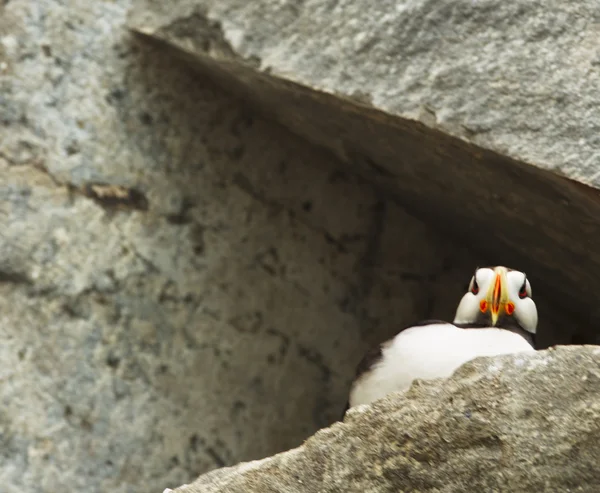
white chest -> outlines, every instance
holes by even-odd
[[[386,344],[382,351],[382,358],[372,369],[360,377],[352,386],[349,402],[350,407],[373,402],[391,392],[402,391],[408,388],[414,379],[448,378],[459,366],[477,357],[498,355],[529,351],[534,351],[531,345],[520,335],[505,330],[493,328],[473,329],[461,329],[449,324],[436,324],[406,329]]]

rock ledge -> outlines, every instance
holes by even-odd
[[[522,492],[597,491],[600,484],[600,470],[597,465],[600,454],[600,346],[563,346],[527,355],[513,355],[496,358],[480,358],[463,366],[447,381],[416,382],[405,395],[392,395],[370,406],[363,406],[350,411],[343,422],[319,431],[298,448],[265,459],[211,471],[190,484],[176,489],[176,493],[259,492],[367,492],[408,491],[457,493],[467,491],[517,491]]]

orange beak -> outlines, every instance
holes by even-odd
[[[507,288],[506,269],[503,267],[495,267],[495,280],[490,286],[486,298],[487,305],[490,309],[492,325],[495,326],[501,314],[513,315],[514,309],[514,305],[509,298]]]

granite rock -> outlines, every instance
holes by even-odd
[[[391,394],[369,406],[361,406],[349,412],[344,422],[319,431],[298,448],[271,457],[209,472],[190,484],[174,489],[175,493],[324,492],[370,492],[411,491],[445,493],[461,493],[465,491],[512,491],[537,493],[562,491],[595,492],[600,486],[597,458],[600,452],[600,346],[569,346],[527,354],[478,359],[464,365],[448,380],[418,381],[404,394]]]
[[[332,151],[346,166],[372,181],[413,212],[500,262],[522,265],[556,301],[585,316],[588,329],[582,339],[595,342],[599,310],[594,291],[581,290],[579,286],[592,285],[600,275],[600,254],[594,246],[600,242],[600,139],[600,76],[600,52],[597,46],[600,11],[595,0],[537,2],[486,0],[432,0],[378,1],[282,0],[275,3],[265,0],[179,0],[167,5],[156,0],[135,0],[129,22],[133,29],[173,52],[305,138]]]
[[[487,261],[383,197],[369,183],[343,172],[341,162],[254,113],[206,79],[200,79],[183,64],[134,39],[124,27],[129,1],[11,0],[0,5],[0,492],[13,493],[73,491],[123,493],[158,491],[167,486],[186,483],[207,470],[288,450],[341,415],[354,367],[366,347],[393,334],[399,327],[425,317],[450,318],[475,264]],[[546,344],[570,326],[563,311],[543,296],[537,296]]]

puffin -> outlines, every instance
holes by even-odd
[[[535,338],[538,320],[537,308],[532,298],[531,285],[524,272],[501,266],[477,268],[458,306],[452,323],[438,320],[426,320],[403,329],[393,337],[369,350],[357,366],[344,415],[349,408],[371,403],[390,393],[407,390],[415,379],[447,378],[461,365],[477,357],[535,351]]]

